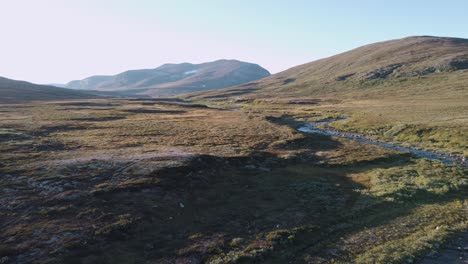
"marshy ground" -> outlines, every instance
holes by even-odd
[[[440,119],[431,126],[424,122],[414,122],[428,113],[422,111],[402,119],[398,117],[405,109],[366,106],[331,100],[248,101],[237,104],[218,103],[208,106],[176,100],[148,99],[110,99],[5,105],[0,106],[0,263],[379,263],[406,263],[438,258],[443,250],[467,230],[467,168],[414,157],[409,154],[344,139],[302,133],[295,128],[304,122],[345,115],[351,118],[336,123],[334,128],[370,134],[377,139],[397,142],[466,156],[466,140],[464,117],[450,115],[452,120]]]

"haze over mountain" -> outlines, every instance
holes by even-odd
[[[441,93],[446,89],[457,90],[466,89],[468,77],[468,39],[425,36],[419,36],[381,42],[360,47],[344,53],[295,67],[271,76],[260,81],[250,83],[236,87],[199,94],[194,97],[203,98],[218,98],[243,96],[248,97],[296,96],[337,96],[341,97],[362,96],[380,96],[386,92],[399,90],[421,92],[432,90]]]
[[[13,103],[31,101],[57,100],[70,99],[80,99],[95,98],[99,96],[93,92],[85,91],[78,91],[70,89],[55,87],[54,86],[40,85],[35,84],[24,81],[19,81],[0,77],[0,103]]]
[[[264,78],[270,75],[268,71],[256,64],[248,63],[235,60],[219,60],[217,61],[199,64],[184,63],[180,64],[165,64],[157,68],[153,69],[130,70],[113,76],[92,76],[82,80],[71,81],[66,86],[67,88],[106,91],[126,91],[130,93],[157,96],[170,95],[216,89],[234,86]]]

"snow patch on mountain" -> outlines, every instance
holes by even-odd
[[[187,71],[183,73],[186,75],[194,74],[198,72],[198,70],[190,70],[192,71]]]

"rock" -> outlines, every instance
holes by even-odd
[[[244,239],[242,238],[233,238],[230,243],[230,246],[235,247],[237,247],[241,245],[244,241]]]
[[[384,79],[395,71],[403,65],[400,64],[392,64],[369,72],[366,74],[365,79],[366,80]]]
[[[250,101],[249,99],[243,98],[238,97],[238,98],[233,99],[229,102],[234,103],[241,103]]]
[[[344,81],[350,77],[354,76],[356,74],[354,73],[350,73],[352,74],[341,75],[343,76],[339,76],[334,80],[339,81]]]
[[[430,74],[437,72],[440,72],[440,70],[435,68],[436,67],[428,67],[426,68],[425,68],[421,70],[415,72],[414,74],[418,76],[422,76]]]
[[[450,70],[456,70],[454,71],[468,69],[468,59],[464,58],[455,58],[457,59],[450,60],[445,66]]]
[[[328,249],[328,254],[331,256],[336,257],[340,256],[339,255],[340,250],[338,249],[330,249],[329,251]]]

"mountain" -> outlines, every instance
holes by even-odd
[[[357,48],[347,52],[292,68],[259,81],[253,82],[236,87],[198,94],[190,97],[197,98],[254,97],[318,96],[348,97],[377,97],[386,92],[411,92],[435,91],[441,93],[447,89],[466,90],[468,86],[468,39],[422,36],[418,36],[376,43]]]
[[[154,69],[131,70],[112,76],[95,76],[89,77],[83,80],[71,81],[66,86],[67,88],[106,91],[131,91],[137,94],[145,94],[154,96],[178,94],[192,92],[209,90],[234,86],[267,77],[271,74],[268,71],[258,65],[234,60],[219,60],[217,61],[199,64],[184,63],[180,64],[166,64]]]
[[[50,84],[46,84],[44,85],[51,86],[62,88],[66,88],[66,84],[52,83],[48,83]]]
[[[99,96],[91,92],[79,91],[51,86],[33,84],[28,82],[22,81],[13,80],[2,77],[0,77],[0,103],[13,103],[31,101],[56,100],[69,99],[79,99],[94,98]]]

